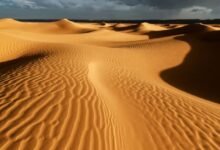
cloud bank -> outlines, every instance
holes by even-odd
[[[105,18],[114,19],[161,19],[184,18],[201,18],[201,19],[213,17],[218,17],[220,9],[219,5],[219,0],[183,0],[179,1],[173,0],[2,0],[0,3],[0,17],[9,16],[11,15],[26,18],[30,17],[34,18],[38,17],[49,18],[56,18],[65,17],[86,19],[86,16],[95,19],[101,19]],[[29,12],[25,17],[25,13],[28,11]]]
[[[210,18],[211,16],[211,14],[213,10],[210,8],[203,7],[199,6],[193,6],[191,7],[185,8],[181,10],[178,18],[200,18],[200,16],[203,16],[205,18]]]

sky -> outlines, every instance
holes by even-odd
[[[220,0],[0,0],[0,18],[6,18],[29,19],[57,19],[61,18],[78,19],[123,19],[127,20],[150,19],[209,19],[220,18]]]

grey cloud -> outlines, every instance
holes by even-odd
[[[210,14],[212,11],[212,9],[204,7],[198,6],[193,6],[191,7],[182,9],[182,12],[189,13],[197,13],[195,14],[201,13]]]
[[[0,15],[8,13],[8,14],[15,13],[17,16],[23,14],[27,16],[32,16],[45,17],[51,18],[51,16],[55,16],[52,18],[62,17],[62,16],[66,17],[75,18],[80,17],[84,19],[89,18],[94,18],[126,19],[156,19],[161,18],[165,19],[176,18],[186,18],[193,17],[200,18],[214,16],[220,16],[218,15],[220,8],[216,6],[218,6],[220,0],[179,0],[181,1],[173,0],[1,0],[0,5]],[[28,14],[22,13],[24,12],[23,8],[29,8]],[[44,13],[44,15],[38,15]],[[10,11],[13,10],[13,12]]]
[[[23,7],[32,8],[61,8],[59,9],[66,8],[71,8],[88,7],[88,6],[92,8],[104,8],[105,10],[105,7],[119,8],[123,6],[129,6],[125,3],[120,3],[116,1],[108,0],[70,0],[2,0],[2,2],[0,2],[1,5],[8,6],[10,7],[11,6],[23,8]]]
[[[178,9],[185,8],[191,6],[198,6],[196,5],[211,7],[215,6],[220,4],[219,0],[111,0],[113,1],[117,1],[119,3],[123,3],[129,5],[144,5],[151,6],[155,7],[159,9]]]
[[[192,7],[191,7],[187,9],[186,10],[193,13],[207,13],[208,14],[212,12],[212,9],[204,7],[196,6]]]
[[[179,0],[181,1],[173,0],[3,0],[6,4],[9,3],[13,3],[19,6],[27,6],[31,7],[35,6],[42,7],[48,7],[46,8],[53,7],[64,8],[68,7],[72,7],[72,8],[84,6],[96,7],[100,7],[109,6],[109,4],[114,5],[115,8],[122,6],[133,6],[140,5],[147,6],[151,6],[155,7],[159,9],[175,9],[184,8],[190,6],[204,5],[205,6],[214,6],[218,4],[220,0]]]
[[[192,6],[190,7],[181,9],[180,13],[179,14],[178,18],[197,18],[206,19],[211,17],[211,13],[213,12],[213,9],[201,6]]]
[[[40,9],[44,8],[44,6],[38,5],[39,4],[35,1],[31,0],[2,0],[1,5],[1,6],[8,7],[16,7],[25,8],[36,9]]]

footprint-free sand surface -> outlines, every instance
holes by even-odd
[[[190,25],[156,25],[147,23],[133,24],[111,23],[77,23],[65,19],[54,22],[42,23],[21,22],[11,19],[1,19],[0,24],[0,150],[120,150],[188,150],[193,149],[200,150],[220,150],[220,144],[220,29],[219,25],[194,24]]]

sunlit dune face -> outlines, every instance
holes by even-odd
[[[210,149],[217,150],[220,146],[220,124],[219,93],[220,77],[219,67],[220,25],[193,24],[189,25],[177,24],[124,23],[80,23],[64,19],[52,22],[22,22],[11,19],[0,20],[0,150],[7,150],[20,149],[59,150],[63,149],[70,150],[138,150],[200,149]]]

